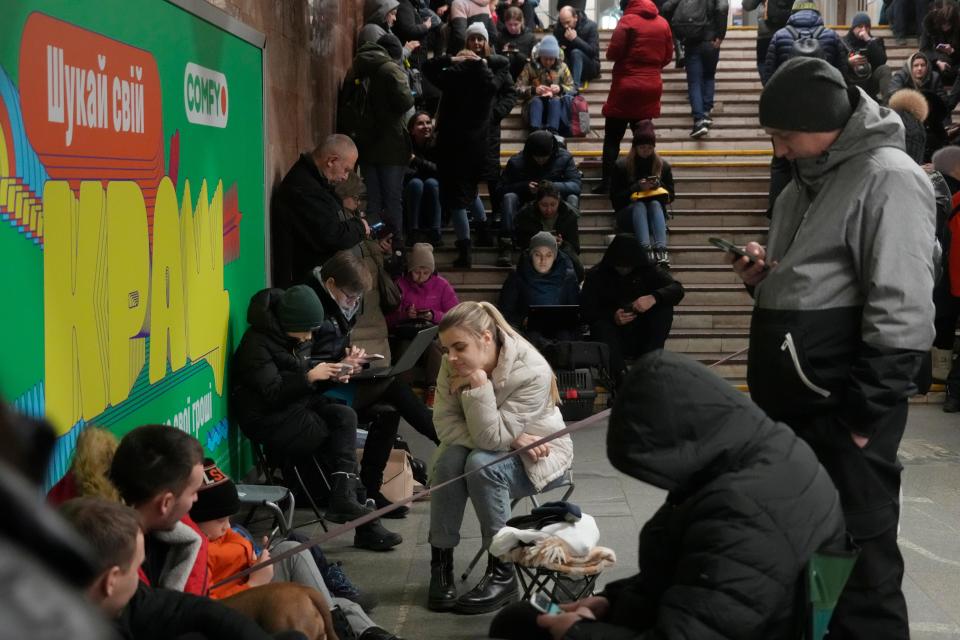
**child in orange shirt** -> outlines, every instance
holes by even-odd
[[[189,515],[208,539],[208,571],[211,585],[270,558],[266,537],[262,542],[262,550],[257,554],[253,542],[242,529],[231,529],[230,518],[239,511],[240,504],[236,486],[230,478],[219,469],[213,460],[207,458],[204,463],[204,481]],[[350,627],[360,640],[398,640],[396,636],[377,626],[356,603],[345,598],[332,597],[309,550],[304,550],[276,564],[260,569],[243,578],[210,590],[209,597],[221,599],[252,587],[274,582],[293,582],[314,588],[322,594],[332,612],[338,606]],[[285,539],[273,546],[274,551],[282,552],[300,543]]]

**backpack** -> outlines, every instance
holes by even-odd
[[[366,77],[360,78],[350,73],[345,78],[338,94],[338,100],[336,128],[337,132],[348,136],[356,142],[362,137],[365,126],[365,112],[367,107],[370,78]]]
[[[572,98],[571,105],[570,128],[570,135],[573,137],[583,137],[590,133],[591,129],[589,106],[585,97],[579,94]]]
[[[703,39],[711,25],[708,9],[711,0],[679,0],[669,21],[672,31],[677,38],[685,40],[698,40]]]
[[[806,29],[799,30],[791,25],[785,27],[793,40],[792,49],[788,58],[801,57],[807,57],[825,59],[825,54],[820,42],[820,38],[826,28],[821,25],[812,30]]]

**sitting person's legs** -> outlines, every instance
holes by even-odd
[[[545,109],[544,100],[539,97],[534,97],[530,102],[528,106],[528,112],[529,128],[532,130],[536,130],[544,128],[544,113]]]
[[[545,108],[546,112],[546,127],[550,132],[555,133],[559,132],[561,117],[561,111],[563,107],[563,101],[558,97],[553,97],[546,100],[546,104]]]
[[[616,217],[618,231],[626,233],[633,233],[637,238],[638,242],[643,249],[647,250],[651,248],[650,233],[650,228],[647,207],[645,203],[641,201],[637,201],[618,211]]]
[[[409,180],[404,188],[404,202],[405,208],[404,212],[406,228],[411,231],[419,230],[421,223],[421,217],[423,198],[425,190],[426,181],[414,177]]]
[[[537,490],[530,481],[520,457],[515,456],[490,466],[485,466],[506,453],[473,449],[466,460],[464,473],[471,473],[466,479],[469,494],[481,526],[482,541],[484,548],[488,547],[493,537],[505,524],[510,517],[512,500],[536,494]]]
[[[674,311],[673,305],[657,304],[645,313],[639,314],[636,320],[624,327],[630,334],[630,338],[624,348],[630,357],[637,358],[651,351],[663,348],[672,326]]]
[[[468,496],[467,484],[464,478],[435,491],[430,498],[430,526],[428,539],[431,546],[431,575],[427,608],[435,611],[450,611],[456,606],[457,593],[453,567],[453,549],[459,544],[461,527]],[[471,449],[451,444],[441,451],[434,464],[430,484],[435,487],[462,474]]]
[[[617,386],[622,382],[624,371],[626,366],[622,342],[623,335],[622,328],[617,326],[611,318],[598,321],[592,324],[590,328],[590,336],[591,340],[607,344],[609,348],[611,373]]]

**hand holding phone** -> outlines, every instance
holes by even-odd
[[[558,614],[563,612],[559,605],[553,602],[549,594],[541,590],[536,592],[531,596],[530,601],[531,604],[536,610],[546,614]]]
[[[755,265],[758,257],[746,251],[742,248],[720,238],[712,237],[708,241],[716,247],[729,253],[739,258],[747,258],[751,266]],[[763,267],[764,272],[769,269],[769,265],[765,263]]]

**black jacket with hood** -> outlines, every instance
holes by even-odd
[[[579,254],[581,249],[578,222],[580,213],[568,205],[565,201],[561,200],[558,205],[557,212],[552,231],[560,235],[560,250]],[[515,222],[515,233],[517,245],[520,251],[526,251],[529,247],[531,238],[536,234],[545,230],[542,217],[536,202],[530,202],[521,209],[517,215]]]
[[[571,153],[562,147],[553,135],[545,131],[533,133],[528,137],[523,150],[510,158],[502,172],[500,186],[500,197],[507,193],[515,193],[520,197],[521,203],[534,199],[528,188],[529,182],[551,181],[563,197],[581,194],[582,176]],[[552,147],[549,160],[542,166],[534,160],[531,150],[535,144],[530,140],[536,136],[550,136]]]
[[[302,154],[281,182],[274,198],[272,210],[274,286],[284,288],[306,281],[315,266],[321,265],[337,251],[353,248],[367,237],[362,220],[344,212],[340,198],[336,195],[334,187],[319,170],[311,154]]]
[[[672,278],[668,272],[651,263],[645,251],[641,251],[635,237],[631,234],[618,234],[607,249],[601,261],[587,272],[581,294],[581,317],[588,325],[598,321],[611,321],[616,310],[645,295],[653,295],[659,304],[676,305],[684,298],[684,287]],[[615,265],[629,265],[634,268],[626,275],[622,275],[616,270]]]
[[[615,212],[619,211],[632,203],[631,195],[640,189],[638,182],[642,179],[653,176],[653,156],[647,158],[637,157],[634,164],[632,176],[628,168],[626,158],[618,159],[611,177],[610,192],[610,200]],[[671,165],[665,159],[661,158],[661,167],[659,175],[660,184],[669,194],[651,198],[665,206],[675,199],[675,185]]]
[[[573,50],[581,51],[587,59],[583,71],[582,81],[592,80],[600,75],[600,49],[598,27],[597,23],[589,18],[583,10],[576,9],[578,19],[575,29],[577,36],[572,40],[566,40],[564,26],[558,21],[554,28],[553,34],[556,38],[564,55],[564,59],[570,64],[570,56]]]
[[[363,298],[357,301],[354,312],[349,319],[344,311],[323,285],[321,268],[316,268],[307,284],[313,288],[324,307],[324,321],[322,325],[313,331],[311,353],[313,357],[333,362],[341,360],[345,355],[345,351],[351,344],[351,332],[356,324],[362,312]]]
[[[345,85],[357,78],[368,79],[367,106],[363,114],[360,132],[356,141],[360,162],[369,164],[393,166],[407,166],[411,153],[411,146],[406,126],[406,114],[415,104],[402,63],[394,60],[382,46],[374,43],[364,43],[359,48],[350,70],[344,80]]]
[[[284,332],[274,312],[283,293],[282,289],[264,289],[254,295],[250,301],[246,318],[250,326],[242,337],[232,362],[231,409],[246,435],[256,442],[265,442],[285,421],[285,412],[293,405],[316,393],[318,387],[306,379],[310,342],[300,344]]]
[[[809,447],[785,425],[773,421],[741,392],[702,365],[680,354],[657,350],[641,358],[631,370],[613,408],[607,438],[607,454],[611,464],[621,472],[668,492],[665,503],[640,530],[637,576],[609,583],[602,594],[610,600],[610,612],[601,622],[578,622],[565,636],[566,640],[622,640],[643,638],[782,639],[799,637],[795,592],[811,556],[820,549],[845,550],[844,524],[837,490]]]
[[[518,97],[513,78],[510,72],[510,60],[505,56],[494,54],[486,57],[487,65],[493,74],[494,90],[494,98],[490,118],[489,131],[487,141],[487,158],[485,170],[482,177],[488,180],[498,179],[500,172],[501,122],[510,113],[517,102]]]

